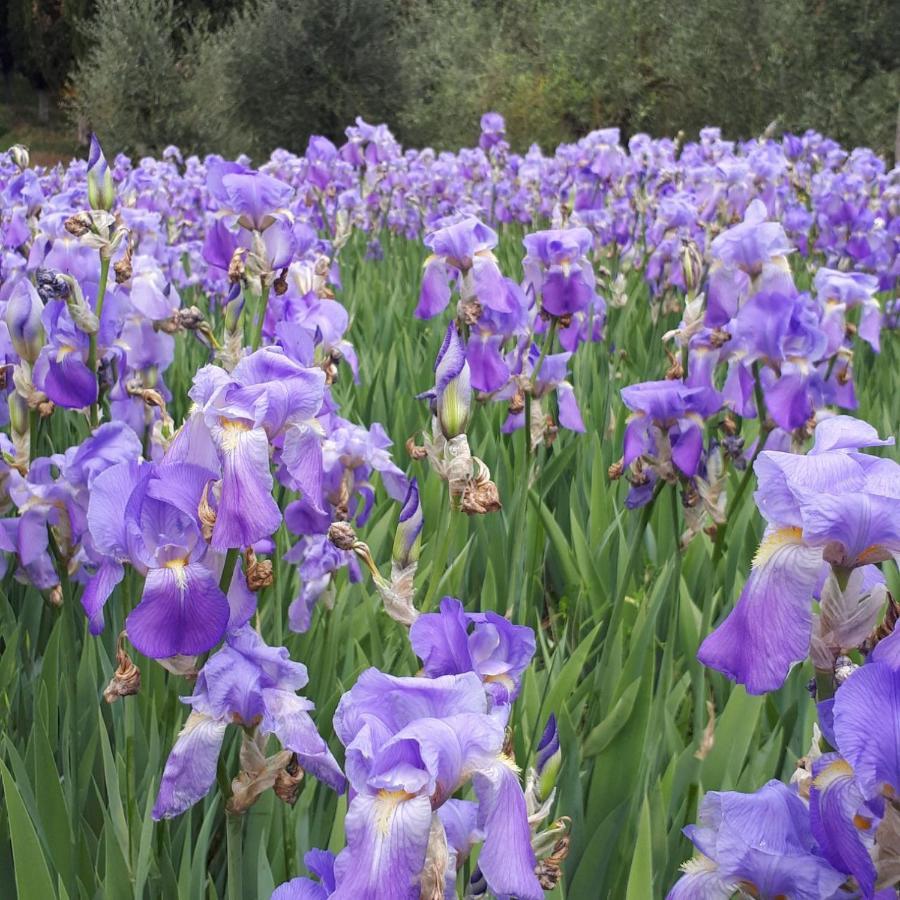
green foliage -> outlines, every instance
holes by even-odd
[[[186,103],[182,45],[192,44],[202,27],[194,24],[188,32],[188,22],[178,10],[173,0],[130,0],[126,4],[113,0],[97,0],[95,16],[81,25],[81,32],[90,43],[88,51],[80,60],[71,77],[72,95],[69,104],[74,118],[102,134],[105,141],[138,154],[159,153],[169,143],[189,144],[194,138]]]
[[[244,8],[197,49],[196,63],[187,90],[191,113],[203,144],[234,155],[245,152],[261,158],[279,145],[303,149],[307,135],[318,132],[340,140],[344,128],[360,115],[372,122],[390,118],[396,113],[399,90],[396,67],[388,62],[398,55],[395,36],[396,0],[260,0]]]
[[[677,551],[680,503],[668,490],[659,496],[642,533],[639,513],[624,509],[625,484],[608,482],[607,467],[619,457],[625,420],[617,394],[624,383],[663,376],[659,337],[678,317],[650,319],[647,291],[639,274],[630,274],[628,305],[609,310],[608,334],[620,351],[611,357],[605,344],[579,349],[573,376],[588,433],[564,433],[539,457],[539,477],[529,486],[523,435],[501,436],[502,404],[481,406],[475,412],[471,450],[489,463],[503,499],[503,510],[481,518],[449,513],[445,485],[403,455],[403,442],[425,425],[424,408],[414,395],[428,387],[443,330],[440,323],[412,321],[424,250],[414,242],[384,235],[385,260],[364,263],[365,235],[356,235],[342,252],[343,301],[351,315],[350,337],[360,353],[362,385],[341,379],[334,388],[344,416],[359,423],[382,422],[394,441],[397,463],[419,476],[425,520],[418,603],[434,606],[441,594],[458,595],[470,610],[497,610],[537,629],[537,660],[525,675],[511,723],[517,760],[526,764],[550,712],[558,716],[563,757],[554,814],[572,818],[572,847],[557,898],[662,897],[691,850],[680,829],[694,818],[704,790],[757,788],[769,778],[788,775],[808,746],[815,709],[805,689],[811,669],[799,666],[779,693],[755,698],[699,665],[695,656],[700,641],[738,594],[763,526],[749,492],[730,514],[728,553],[713,567],[711,542],[701,534],[683,554]],[[100,638],[89,637],[77,586],[68,584],[61,609],[8,578],[0,588],[0,898],[223,898],[227,883],[226,825],[221,796],[212,795],[176,821],[153,823],[149,815],[165,759],[188,710],[178,700],[192,684],[137,656],[144,680],[139,694],[107,707],[100,695],[113,670],[116,637],[137,594],[133,583],[120,585],[107,606],[107,626]],[[402,628],[384,615],[370,581],[353,584],[338,576],[332,610],[320,604],[307,635],[286,632],[287,607],[297,590],[296,575],[276,557],[276,582],[261,596],[259,626],[269,643],[282,643],[308,667],[315,720],[340,760],[342,752],[329,727],[339,697],[369,664],[401,675],[418,668]],[[293,809],[267,793],[243,820],[243,897],[267,899],[273,885],[302,873],[301,855],[312,847],[340,848],[345,801],[307,777]],[[896,404],[890,381],[900,366],[898,334],[887,331],[878,359],[864,344],[854,350],[861,416],[886,434],[896,422]],[[388,559],[398,511],[380,489],[372,517],[360,534],[383,567]],[[203,353],[189,335],[178,335],[172,385],[176,418],[184,416],[183,394]],[[498,250],[505,272],[521,254],[521,232],[508,229]],[[52,441],[60,448],[76,441],[74,421],[54,415]],[[224,772],[236,772],[238,741],[230,734],[223,755]],[[188,290],[182,301],[204,307],[204,298]]]
[[[479,115],[491,108],[505,114],[513,146],[522,150],[535,140],[548,148],[598,127],[618,125],[626,138],[636,132],[692,134],[712,123],[734,138],[758,136],[772,121],[798,132],[813,127],[850,145],[867,145],[886,155],[893,152],[900,78],[893,38],[900,30],[900,4],[884,2],[765,0],[750,5],[740,0],[566,0],[257,0],[240,5],[166,0],[98,0],[95,15],[80,33],[90,45],[72,76],[76,114],[125,150],[144,152],[175,142],[186,148],[265,157],[276,146],[301,151],[313,132],[339,139],[356,116],[389,123],[403,142],[414,146],[457,147],[477,139]]]

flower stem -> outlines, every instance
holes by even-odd
[[[771,429],[766,420],[766,411],[758,369],[758,363],[754,363],[754,372],[755,384],[754,388],[758,418],[760,423],[760,428],[754,453],[748,464],[737,490],[729,505],[732,515],[728,517],[724,523],[717,528],[712,561],[714,566],[721,558],[725,549],[725,537],[729,521],[737,512],[740,503],[753,475],[755,462],[765,445]]]
[[[227,596],[232,581],[239,552],[239,548],[229,548],[227,552],[219,584],[220,590]]]
[[[227,863],[227,894],[228,900],[243,900],[242,879],[242,836],[243,816],[231,813],[226,813]]]
[[[33,461],[37,456],[38,431],[40,422],[40,417],[37,409],[29,409],[29,461]]]
[[[110,258],[101,255],[101,266],[94,311],[98,321],[101,321],[110,265]],[[97,377],[97,333],[89,335],[88,369]],[[99,425],[99,411],[100,385],[98,380],[98,394],[97,401],[90,405],[90,422],[93,429]]]
[[[543,363],[551,348],[555,339],[558,327],[559,321],[556,317],[553,317],[538,359],[532,372],[531,379],[532,388],[536,385]]]
[[[605,636],[616,634],[620,626],[628,585],[636,569],[643,547],[643,536],[649,524],[653,509],[662,490],[667,483],[660,478],[656,483],[651,498],[646,505],[642,508],[640,518],[634,534],[630,537],[630,548],[623,577],[614,596],[613,607],[608,626],[603,632],[600,639],[600,645],[604,647],[601,666],[605,663],[607,654],[611,649],[614,642],[606,642]]]
[[[266,315],[270,291],[270,287],[264,278],[262,288],[262,293],[259,299],[258,312],[258,318],[255,324],[251,340],[251,352],[256,351],[260,346]]]

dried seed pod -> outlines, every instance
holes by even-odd
[[[117,667],[111,679],[103,693],[104,700],[108,703],[113,703],[121,697],[134,695],[139,692],[141,685],[141,674],[139,669],[133,662],[123,647],[126,633],[122,632],[119,637],[116,653]]]

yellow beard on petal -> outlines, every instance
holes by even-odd
[[[382,789],[378,791],[376,802],[376,824],[380,833],[385,836],[389,833],[391,817],[399,804],[415,797],[415,795],[402,790],[392,791]]]
[[[798,527],[788,527],[778,529],[765,537],[761,543],[754,557],[752,565],[754,569],[766,564],[775,552],[783,546],[802,543],[802,529]]]
[[[236,449],[242,434],[250,430],[252,426],[245,422],[238,420],[227,419],[220,417],[219,423],[223,430],[221,441],[223,451],[230,452]]]

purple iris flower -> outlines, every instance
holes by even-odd
[[[217,515],[211,543],[215,550],[249,546],[275,532],[281,521],[281,513],[272,495],[273,481],[270,465],[270,444],[278,444],[289,461],[285,463],[299,487],[319,496],[321,480],[321,452],[318,427],[314,421],[324,399],[324,373],[319,369],[306,369],[289,358],[280,348],[266,347],[242,359],[230,374],[212,365],[199,370],[189,393],[197,408],[170,449],[169,458],[197,462],[221,471],[221,489],[219,493]]]
[[[191,706],[191,712],[169,755],[152,815],[155,820],[175,817],[203,798],[214,784],[219,754],[226,729],[232,723],[247,729],[258,727],[263,735],[274,734],[285,749],[294,751],[302,767],[340,793],[347,785],[340,768],[308,714],[315,704],[295,693],[309,682],[306,667],[290,659],[287,649],[269,647],[249,625],[244,626],[228,635],[225,645],[208,660],[200,672],[192,695],[181,699]]]
[[[410,629],[410,642],[415,653],[422,659],[424,672],[429,678],[475,672],[481,679],[494,707],[508,707],[518,696],[522,674],[529,664],[535,652],[535,638],[531,627],[515,625],[495,613],[465,613],[461,601],[446,596],[441,602],[439,612],[420,615]]]
[[[586,227],[548,230],[526,235],[524,239],[526,254],[523,263],[526,288],[536,297],[541,297],[541,308],[550,315],[561,317],[583,312],[597,302],[593,267],[587,255],[593,246],[593,236]]]
[[[321,485],[316,496],[306,494],[285,508],[285,522],[295,534],[324,534],[335,519],[354,521],[360,526],[366,523],[374,503],[375,489],[370,479],[378,471],[389,497],[402,502],[408,490],[408,479],[392,460],[388,448],[393,444],[381,425],[375,422],[368,430],[333,414],[326,421],[328,433],[321,443]],[[289,470],[294,467],[293,446],[288,442],[280,455],[287,472],[284,481],[294,487]]]
[[[663,461],[669,459],[685,475],[692,478],[697,472],[703,445],[703,420],[698,408],[705,397],[705,389],[688,387],[678,380],[662,380],[631,385],[621,390],[622,400],[632,413],[625,431],[623,465],[627,466],[644,455]]]
[[[55,405],[71,409],[80,409],[96,403],[98,395],[97,377],[87,365],[89,350],[89,336],[76,327],[63,303],[52,303],[45,306],[42,316],[47,339],[34,365],[33,375],[35,387],[45,392]]]
[[[793,900],[820,900],[834,896],[847,878],[822,857],[811,830],[809,812],[798,795],[779,781],[771,781],[755,793],[710,792],[704,797],[698,824],[683,829],[701,855],[683,865],[684,874],[669,893],[668,900],[727,900],[740,890],[766,900],[789,896]]]
[[[511,279],[505,278],[504,282],[513,308],[510,313],[500,313],[488,307],[483,307],[477,320],[470,326],[466,347],[466,357],[471,373],[472,386],[477,390],[492,393],[502,388],[508,381],[511,370],[502,353],[503,343],[510,338],[526,334],[528,322],[528,299],[522,288]]]
[[[799,427],[809,420],[818,404],[817,388],[821,379],[813,364],[821,359],[826,347],[826,336],[821,328],[818,308],[808,295],[790,295],[760,291],[745,302],[731,323],[732,339],[727,348],[735,354],[724,389],[725,400],[741,415],[754,415],[752,403],[753,378],[746,366],[758,360],[764,363],[761,382],[767,408],[777,425],[789,431]]]
[[[880,332],[882,324],[882,313],[880,304],[875,295],[879,288],[878,277],[861,272],[845,272],[823,267],[817,270],[814,280],[816,295],[825,306],[823,325],[829,337],[828,355],[837,351],[846,339],[846,327],[845,314],[848,309],[858,306],[862,307],[859,326],[859,335],[869,343],[876,352],[880,350]]]
[[[276,220],[277,216],[290,202],[293,192],[291,186],[278,179],[247,168],[238,163],[216,161],[209,165],[207,181],[209,193],[223,209],[237,216],[239,224],[247,230],[263,232]]]
[[[235,578],[227,599],[218,584],[224,558],[212,552],[203,537],[197,511],[205,491],[216,474],[192,463],[141,464],[128,462],[115,465],[96,477],[92,485],[87,517],[95,552],[105,557],[84,590],[82,602],[94,635],[103,629],[103,608],[114,588],[124,577],[124,562],[133,565],[145,578],[141,600],[126,620],[126,628],[133,646],[151,658],[199,654],[212,648],[223,636],[228,626],[236,627],[249,619],[255,599],[243,586],[240,578]]]
[[[433,253],[426,261],[419,302],[414,315],[420,318],[432,318],[440,314],[449,304],[451,293],[451,282],[458,281],[460,285],[461,302],[465,304],[472,301],[501,313],[511,313],[514,308],[492,250],[498,243],[497,234],[476,218],[469,216],[442,220],[438,229],[425,237],[424,242]]]
[[[697,655],[700,661],[744,685],[751,694],[779,689],[793,663],[805,659],[809,651],[812,620],[811,603],[815,589],[829,565],[843,571],[900,557],[900,467],[894,461],[858,453],[860,447],[892,445],[894,439],[880,440],[873,427],[845,415],[824,419],[816,428],[814,446],[807,456],[763,450],[754,467],[759,482],[755,500],[767,523],[766,534],[755,557],[753,567],[735,608],[703,643]]]
[[[437,811],[471,778],[478,801],[477,823],[486,836],[478,862],[491,890],[498,895],[514,895],[525,900],[539,900],[544,894],[537,880],[524,794],[514,767],[502,754],[503,725],[487,713],[487,698],[477,674],[448,675],[433,679],[397,678],[369,668],[342,699],[335,714],[334,727],[346,750],[346,770],[353,792],[345,822],[347,845],[335,862],[336,889],[330,896],[344,900],[374,900],[389,890],[392,897],[417,900],[432,829],[445,827]]]
[[[26,477],[15,470],[9,471],[7,491],[18,512],[19,516],[0,519],[0,549],[16,554],[20,577],[44,591],[60,583],[50,548],[48,529],[51,531],[60,553],[72,566],[79,565],[79,578],[83,577],[83,565],[97,562],[87,520],[89,502],[97,477],[111,465],[140,458],[141,444],[135,434],[124,424],[111,422],[102,425],[80,445],[71,447],[63,454],[33,460]]]
[[[573,352],[564,352],[545,356],[535,379],[531,395],[538,403],[552,393],[556,393],[560,425],[568,430],[580,433],[586,431],[572,383],[568,380],[568,368]],[[531,378],[541,354],[536,344],[529,341],[527,353],[521,354],[521,347],[511,355],[518,356],[510,365],[513,377],[506,387],[492,396],[495,401],[509,401],[513,399],[521,381],[530,382]],[[505,433],[511,433],[525,426],[525,416],[523,412],[510,412],[501,429]]]
[[[754,200],[748,207],[743,222],[725,231],[713,240],[710,251],[714,261],[710,270],[706,324],[711,327],[725,325],[738,311],[743,303],[753,294],[763,290],[793,294],[794,286],[786,256],[794,249],[779,223],[766,221],[768,213],[762,201]]]
[[[328,588],[335,572],[347,566],[351,583],[362,580],[358,562],[354,554],[337,548],[324,534],[313,534],[298,541],[283,557],[287,563],[297,564],[301,582],[300,592],[290,605],[288,611],[289,626],[292,631],[304,633],[310,629],[313,610],[318,600]]]
[[[480,122],[480,130],[479,145],[484,151],[488,152],[505,142],[506,131],[505,120],[501,114],[494,112],[488,112],[482,115]]]

